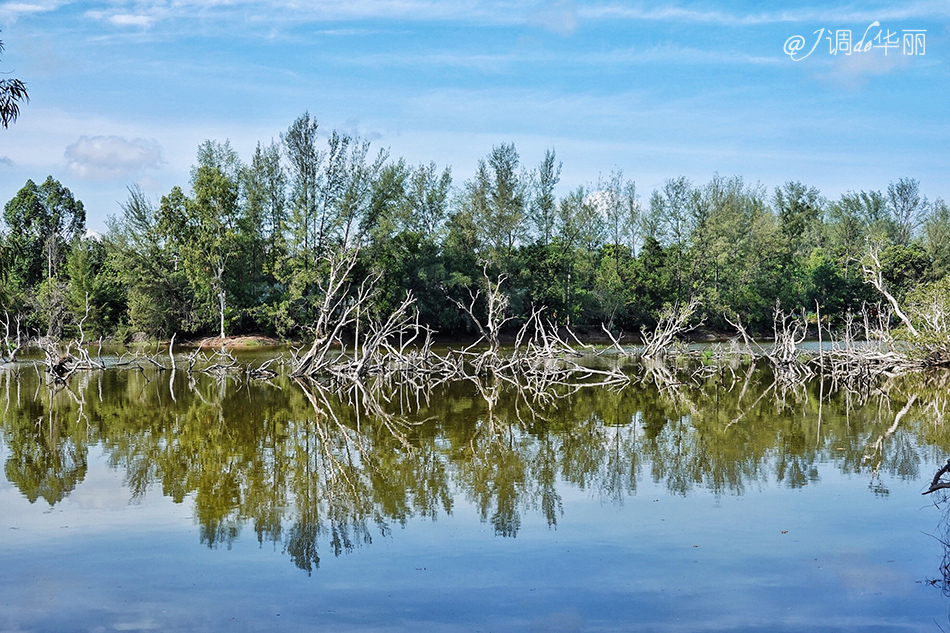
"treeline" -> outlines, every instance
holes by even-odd
[[[321,139],[316,121],[305,112],[275,141],[259,145],[246,163],[229,144],[210,140],[200,145],[187,187],[175,187],[155,203],[135,186],[104,236],[86,237],[84,205],[52,177],[39,185],[30,180],[4,208],[0,247],[0,302],[7,326],[55,338],[78,335],[127,337],[140,331],[149,336],[261,333],[290,337],[307,333],[326,272],[328,256],[342,248],[360,248],[359,263],[354,270],[354,289],[375,270],[383,273],[373,308],[385,315],[412,291],[423,322],[445,335],[464,335],[472,327],[452,299],[469,302],[485,276],[503,279],[514,316],[526,316],[533,305],[544,305],[554,323],[577,328],[634,330],[653,323],[662,306],[698,297],[708,327],[727,329],[724,314],[736,315],[759,331],[770,328],[774,304],[815,310],[833,320],[881,299],[864,281],[861,262],[870,240],[880,246],[884,278],[897,297],[950,273],[950,211],[943,201],[928,202],[915,179],[903,178],[878,191],[849,192],[832,201],[800,182],[789,182],[771,192],[737,178],[716,177],[702,185],[679,176],[642,199],[634,183],[618,171],[557,197],[562,166],[552,149],[534,169],[524,166],[513,144],[500,144],[479,162],[473,179],[454,185],[450,169],[431,164],[411,165],[360,139],[335,131]]]

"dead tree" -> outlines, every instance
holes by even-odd
[[[389,371],[429,371],[444,360],[435,356],[431,349],[431,331],[420,323],[414,297],[408,292],[400,305],[387,317],[380,319],[372,313],[371,306],[379,292],[377,284],[381,276],[377,271],[364,278],[354,293],[350,277],[358,256],[358,249],[342,250],[327,260],[328,274],[321,287],[323,296],[317,308],[317,316],[313,326],[314,340],[309,349],[295,364],[292,376],[313,378],[324,376],[360,378]],[[342,338],[344,333],[351,330],[355,333],[351,352]],[[420,348],[409,349],[423,337]]]
[[[4,326],[3,349],[0,355],[0,364],[11,363],[15,362],[17,354],[21,347],[20,336],[20,329],[21,317],[18,313],[15,319],[15,342],[11,342],[11,325],[9,313],[5,309],[4,314]]]
[[[920,336],[910,319],[902,309],[897,300],[889,291],[883,278],[883,267],[880,261],[880,245],[874,241],[869,241],[868,252],[862,264],[863,273],[866,282],[871,284],[877,291],[883,295],[890,305],[894,313],[906,327],[911,336],[916,337]]]
[[[652,332],[648,332],[645,327],[641,328],[644,345],[641,355],[647,358],[655,358],[663,354],[676,341],[678,337],[701,325],[702,321],[693,325],[689,325],[690,320],[700,305],[698,297],[692,297],[689,302],[666,306],[660,313],[657,324]]]
[[[778,373],[783,379],[795,381],[810,377],[815,374],[809,364],[801,361],[798,346],[807,338],[807,322],[804,312],[800,315],[793,312],[785,313],[777,301],[773,314],[773,327],[775,339],[772,349],[768,352],[768,357]]]
[[[344,329],[355,322],[358,309],[368,301],[368,292],[378,277],[365,279],[355,300],[349,296],[350,283],[349,277],[357,261],[358,249],[342,250],[326,259],[329,267],[326,279],[320,285],[323,296],[317,308],[317,315],[313,326],[314,340],[309,349],[297,363],[293,372],[294,376],[313,376],[319,374],[328,364],[334,345],[341,343],[340,336]]]
[[[484,324],[475,314],[475,309],[477,301],[482,292],[480,288],[474,293],[469,290],[470,300],[468,304],[457,300],[453,300],[458,307],[468,315],[479,331],[481,338],[476,344],[484,340],[489,346],[488,353],[493,357],[497,357],[500,347],[500,330],[512,317],[506,315],[508,309],[510,298],[508,294],[502,291],[502,286],[507,279],[507,274],[501,274],[493,284],[487,272],[487,262],[483,266],[483,276],[485,283],[485,296],[487,311]]]

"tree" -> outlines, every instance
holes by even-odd
[[[506,272],[510,270],[515,249],[525,234],[526,198],[527,194],[526,179],[519,168],[520,158],[514,144],[504,144],[494,147],[488,157],[479,161],[475,179],[466,183],[463,202],[477,227],[480,241],[487,249],[486,258]]]
[[[933,274],[935,278],[942,278],[950,274],[950,208],[942,199],[937,199],[933,205],[933,210],[924,225],[924,246],[932,262]]]
[[[607,238],[609,243],[619,247],[626,246],[634,255],[641,221],[640,212],[640,206],[634,181],[625,181],[622,170],[617,170],[611,173],[607,181],[599,183],[599,201],[602,207],[606,223]],[[621,252],[619,248],[612,251],[618,257]]]
[[[775,189],[774,202],[780,229],[786,239],[793,257],[805,257],[813,247],[821,245],[819,231],[821,227],[824,201],[816,188],[806,186],[800,182],[788,181],[783,187]]]
[[[59,270],[69,245],[85,233],[85,212],[82,202],[75,199],[71,191],[50,176],[39,187],[30,179],[4,207],[3,218],[10,231],[9,240],[15,252],[13,271],[24,287],[34,287],[45,279],[53,277]]]
[[[579,187],[561,199],[558,210],[557,234],[553,246],[559,252],[555,259],[561,269],[556,281],[563,286],[565,313],[567,325],[579,325],[585,314],[591,312],[593,298],[590,291],[594,286],[598,252],[603,245],[605,229],[603,217],[593,196],[583,187]]]
[[[556,160],[555,150],[546,150],[544,158],[533,176],[534,194],[530,204],[531,218],[537,237],[543,245],[547,245],[552,239],[556,221],[556,200],[553,192],[560,179],[562,163]]]
[[[176,247],[180,261],[197,297],[217,315],[218,335],[224,339],[226,314],[228,306],[228,286],[235,275],[235,262],[247,252],[246,240],[252,240],[254,227],[249,226],[239,201],[239,175],[242,171],[240,160],[229,144],[207,141],[199,147],[198,163],[192,170],[193,199],[185,196],[178,186],[162,199],[159,214],[159,228]],[[196,325],[204,325],[208,321],[199,315]]]
[[[286,242],[284,233],[287,220],[287,175],[281,163],[281,150],[277,143],[273,142],[265,147],[258,143],[250,164],[243,169],[241,178],[246,198],[246,213],[249,225],[256,228],[265,248],[263,267],[272,272],[278,260],[283,258],[286,253]]]
[[[29,98],[25,84],[19,79],[12,78],[10,79],[0,79],[0,124],[5,129],[9,128],[9,124],[15,122],[20,113],[20,102],[29,103]],[[0,42],[0,53],[4,49],[2,40]]]
[[[645,234],[653,238],[668,249],[672,262],[675,278],[675,288],[676,296],[671,299],[677,304],[686,298],[689,293],[687,286],[689,282],[686,257],[688,243],[696,226],[695,206],[697,193],[690,181],[684,177],[666,180],[662,190],[655,190],[651,196],[649,214],[645,222]]]
[[[179,265],[179,257],[166,232],[160,230],[158,213],[139,186],[131,186],[128,200],[121,205],[122,215],[118,218],[111,218],[105,240],[112,268],[125,292],[129,325],[136,332],[144,332],[151,335],[170,335],[181,327],[190,308],[187,277]],[[169,196],[176,194],[174,189]]]
[[[418,233],[428,239],[434,240],[445,219],[447,207],[448,196],[452,182],[451,169],[447,167],[439,174],[435,163],[431,162],[427,165],[421,165],[413,171],[409,180],[406,194],[408,228]]]
[[[902,178],[896,183],[889,184],[887,191],[887,208],[891,216],[891,220],[895,228],[893,239],[896,244],[907,246],[915,236],[918,230],[923,224],[928,214],[929,204],[926,197],[921,198],[919,191],[919,181],[911,178]]]
[[[290,167],[291,209],[295,254],[308,253],[313,245],[312,224],[317,213],[319,174],[325,155],[317,146],[317,138],[318,122],[306,112],[293,122],[286,134],[281,134],[281,138]]]
[[[68,275],[67,290],[67,303],[74,321],[83,326],[83,334],[88,337],[92,334],[107,335],[113,331],[125,309],[125,302],[119,281],[119,277],[114,267],[116,260],[108,258],[108,246],[97,236],[89,236],[78,240],[72,249],[66,262],[66,271]]]
[[[344,156],[343,170],[338,174],[341,185],[334,201],[336,221],[330,224],[330,230],[339,228],[336,237],[345,247],[360,246],[365,236],[365,217],[371,213],[374,184],[378,178],[388,158],[388,152],[381,149],[371,163],[367,159],[370,142],[345,136],[345,145],[349,145],[350,150],[348,156]],[[331,144],[336,136],[335,132],[331,139]]]
[[[883,210],[883,199],[878,191],[854,193],[849,191],[841,196],[839,200],[829,205],[828,212],[827,235],[829,239],[829,250],[843,265],[849,272],[864,254],[866,238],[870,235],[886,236],[889,232],[886,228],[886,214]]]
[[[368,237],[369,246],[360,253],[365,257],[362,267],[369,271],[386,271],[377,286],[374,309],[380,314],[390,314],[404,300],[407,289],[416,297],[421,320],[431,326],[440,327],[446,314],[456,312],[441,289],[447,281],[440,245],[452,174],[448,168],[440,173],[434,163],[410,168],[401,160],[382,167],[372,184],[371,198],[361,229]]]

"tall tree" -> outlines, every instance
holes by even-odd
[[[180,329],[189,310],[188,282],[175,247],[168,233],[159,228],[159,214],[140,187],[130,186],[128,199],[121,205],[122,215],[109,219],[109,229],[105,239],[111,263],[126,294],[128,324],[134,332],[142,332],[154,336],[167,336]],[[175,197],[176,189],[168,196]]]
[[[192,169],[192,198],[185,196],[178,187],[162,199],[159,213],[161,230],[176,243],[181,262],[196,293],[217,317],[219,336],[224,337],[227,307],[228,287],[235,259],[241,255],[244,248],[243,240],[247,239],[253,228],[249,226],[239,201],[239,175],[242,170],[240,160],[228,143],[222,144],[207,140],[199,148],[197,165]],[[205,320],[199,317],[199,324]]]
[[[889,184],[887,191],[887,208],[891,216],[891,220],[895,228],[893,237],[893,241],[898,245],[908,246],[926,220],[929,209],[929,204],[926,197],[921,197],[919,190],[919,180],[910,178],[903,178],[894,183]]]
[[[350,149],[341,175],[343,181],[335,200],[335,215],[338,219],[332,226],[338,226],[339,233],[336,237],[342,244],[350,246],[362,244],[365,234],[365,218],[372,212],[372,196],[374,183],[378,178],[388,158],[388,152],[382,149],[371,162],[366,161],[370,145],[369,141],[357,139],[348,139]]]
[[[14,251],[13,273],[24,287],[36,286],[42,281],[53,277],[58,273],[70,245],[85,233],[85,210],[81,201],[77,200],[69,189],[50,176],[39,187],[30,179],[4,207],[3,218],[9,230],[9,243]]]
[[[283,256],[286,246],[284,233],[287,219],[287,175],[281,163],[281,150],[279,144],[272,142],[267,146],[257,145],[250,164],[243,171],[243,180],[247,201],[247,214],[250,225],[259,227],[266,250],[265,258],[267,269],[272,270],[277,260]]]
[[[480,240],[486,247],[485,257],[500,267],[503,272],[510,272],[514,251],[525,235],[526,197],[526,178],[520,169],[520,158],[514,144],[503,144],[493,148],[488,157],[479,161],[475,178],[466,184],[463,200],[478,230]]]
[[[941,199],[937,199],[933,204],[933,209],[924,226],[924,246],[933,264],[933,275],[936,279],[940,279],[950,274],[950,207]]]
[[[431,162],[427,165],[421,165],[414,169],[409,180],[406,195],[408,229],[417,232],[421,235],[434,240],[441,228],[446,216],[448,197],[452,182],[451,169],[447,167],[439,173],[435,163]]]
[[[295,255],[309,254],[311,250],[315,246],[312,226],[317,215],[319,192],[319,176],[325,153],[318,149],[318,122],[306,112],[293,122],[285,134],[280,134],[290,166],[291,212]]]
[[[792,254],[801,257],[805,256],[816,246],[820,246],[820,230],[823,217],[824,200],[816,188],[807,187],[800,182],[788,181],[783,187],[775,189],[774,202],[781,232],[785,236]]]
[[[622,170],[614,170],[605,182],[599,183],[600,199],[606,224],[607,238],[608,242],[619,247],[626,247],[631,253],[635,255],[636,242],[639,237],[639,230],[641,223],[641,212],[635,182],[625,180]],[[613,250],[614,254],[618,256],[621,251]]]
[[[533,175],[532,179],[534,190],[530,207],[530,217],[538,240],[545,246],[549,244],[552,239],[556,223],[556,201],[554,190],[560,180],[562,163],[556,159],[556,155],[554,149],[550,149],[545,152],[544,158]]]
[[[697,192],[689,179],[682,177],[667,180],[661,190],[655,190],[651,196],[648,216],[643,224],[646,236],[651,237],[667,249],[667,254],[671,259],[676,295],[673,300],[677,303],[686,299],[689,292],[689,272],[686,258],[688,245],[696,225],[695,207]]]

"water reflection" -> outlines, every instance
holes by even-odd
[[[819,480],[819,464],[833,464],[843,473],[863,476],[876,494],[888,494],[880,475],[913,480],[921,477],[921,462],[938,460],[950,450],[950,436],[943,422],[947,407],[948,374],[911,374],[861,392],[835,389],[819,380],[795,384],[778,383],[768,369],[745,365],[679,368],[654,365],[625,368],[644,378],[621,389],[561,387],[547,394],[529,394],[511,381],[462,380],[430,386],[392,384],[382,378],[366,383],[328,384],[302,383],[282,375],[268,381],[250,381],[236,374],[206,375],[145,370],[88,372],[74,376],[68,385],[50,388],[30,370],[0,372],[6,476],[32,503],[58,504],[84,480],[89,447],[100,445],[135,497],[161,492],[175,501],[192,503],[201,541],[209,547],[229,546],[249,528],[260,542],[280,546],[297,567],[311,573],[327,553],[338,556],[389,534],[415,516],[434,520],[452,513],[457,500],[466,499],[499,537],[517,537],[525,513],[538,513],[553,529],[563,515],[562,484],[566,483],[611,503],[623,503],[647,476],[676,495],[688,495],[697,488],[730,495],[768,484],[802,488]]]

